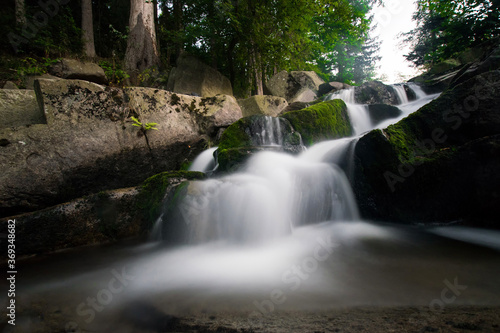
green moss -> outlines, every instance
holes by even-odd
[[[301,134],[304,144],[311,145],[316,142],[328,139],[334,139],[351,136],[353,133],[348,114],[346,105],[342,100],[336,99],[334,100],[319,103],[298,111],[292,111],[285,113],[282,117],[289,120],[294,129]]]
[[[138,197],[138,207],[145,215],[148,222],[151,223],[157,218],[161,208],[161,204],[168,186],[174,183],[176,183],[182,180],[196,180],[205,178],[205,174],[200,172],[184,171],[171,171],[167,172],[164,172],[151,177],[145,180],[140,190]]]
[[[250,157],[254,152],[262,150],[258,148],[231,148],[229,149],[219,150],[217,157],[219,165],[218,171],[227,172],[237,171]]]
[[[249,117],[241,119],[234,123],[225,130],[222,135],[219,145],[219,152],[227,149],[240,147],[251,146],[251,139],[245,131],[246,126]]]

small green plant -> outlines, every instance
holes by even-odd
[[[143,132],[145,132],[151,130],[157,130],[159,129],[155,127],[159,124],[155,123],[148,123],[144,124],[141,122],[136,118],[132,116],[131,118],[134,123],[132,124],[133,126],[140,127]]]
[[[104,69],[106,76],[110,81],[110,82],[115,84],[118,85],[122,85],[124,81],[125,80],[130,77],[119,65],[115,64],[114,59],[112,65],[111,63],[107,61],[102,60],[99,62],[99,66]]]

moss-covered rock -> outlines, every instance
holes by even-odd
[[[464,83],[446,91],[440,97],[406,118],[384,130],[374,130],[361,138],[355,148],[355,168],[353,184],[362,215],[366,218],[413,223],[462,221],[474,225],[499,227],[497,219],[500,209],[495,203],[500,197],[500,173],[492,171],[500,169],[500,114],[497,109],[500,104],[500,71],[493,71],[475,77]]]
[[[281,116],[289,121],[294,129],[301,134],[304,144],[309,145],[322,140],[335,139],[350,136],[354,133],[349,118],[346,104],[341,100],[338,99],[319,103],[302,110],[288,112]]]
[[[243,118],[233,124],[226,129],[222,135],[217,152],[217,157],[219,166],[218,171],[232,171],[236,170],[255,152],[272,149],[286,151],[292,153],[297,153],[302,151],[302,142],[300,134],[294,130],[289,121],[281,117],[273,117],[258,115]]]
[[[160,213],[163,199],[168,195],[168,192],[175,188],[185,181],[201,179],[205,179],[205,174],[200,172],[184,171],[168,171],[156,175],[146,179],[140,189],[137,204],[142,211],[146,220],[149,224],[153,223]]]

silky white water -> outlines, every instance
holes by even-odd
[[[318,143],[297,156],[268,151],[254,155],[240,172],[201,181],[193,181],[183,187],[182,199],[176,203],[176,221],[166,214],[159,218],[154,230],[156,241],[141,245],[92,248],[57,254],[25,264],[19,287],[22,302],[58,315],[66,321],[75,322],[82,331],[110,332],[115,331],[135,331],[137,322],[131,322],[129,310],[153,309],[163,314],[204,314],[218,311],[269,314],[271,296],[281,292],[283,302],[273,304],[273,311],[319,311],[348,306],[427,306],[442,294],[444,280],[455,280],[469,288],[455,300],[454,305],[500,305],[500,289],[494,277],[500,275],[500,258],[497,241],[487,232],[468,229],[435,229],[431,233],[417,228],[378,224],[360,220],[352,190],[344,173],[338,166],[352,158],[358,136]],[[265,120],[259,134],[263,146],[280,146],[280,122],[271,118]],[[355,104],[351,90],[340,93],[348,102],[349,113],[359,135],[374,126],[362,122],[369,118],[366,113],[359,112],[359,119],[352,115],[356,107],[367,107]],[[383,126],[396,122],[430,101],[438,95],[425,96],[416,91],[418,100],[397,106],[403,111],[401,117],[387,120]],[[185,237],[175,233],[170,235],[184,240],[178,246],[167,246],[161,241],[163,228],[176,222],[184,227]],[[18,329],[32,332],[41,325],[39,316],[24,308],[20,308]],[[212,170],[214,148],[203,153],[192,166],[193,170]],[[97,302],[98,312],[89,301]],[[148,314],[143,319],[147,324]]]

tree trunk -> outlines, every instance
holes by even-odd
[[[251,57],[251,61],[250,61],[252,65],[251,70],[253,73],[254,90],[256,95],[263,95],[263,74],[260,54],[255,50],[255,47],[252,48]]]
[[[94,41],[93,23],[92,6],[92,0],[82,0],[82,35],[84,46],[84,51],[86,56],[91,58],[95,58],[96,56]]]
[[[15,10],[16,24],[18,27],[22,27],[26,22],[25,2],[25,0],[15,0]]]
[[[125,56],[125,65],[127,70],[134,72],[139,72],[151,67],[159,64],[159,55],[157,46],[155,29],[154,6],[153,1],[137,0],[131,0],[131,5],[129,23],[129,27],[130,31],[127,43],[127,48]]]
[[[183,8],[184,4],[182,0],[173,0],[174,27],[176,32],[180,35],[183,30]],[[175,62],[177,59],[181,54],[183,52],[184,46],[182,42],[177,38],[177,41],[174,47]]]

